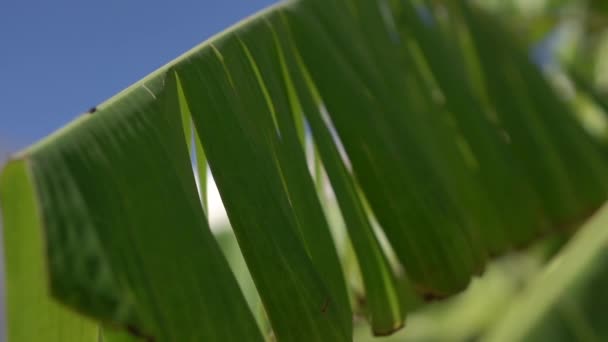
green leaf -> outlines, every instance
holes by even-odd
[[[49,293],[45,270],[48,266],[45,258],[42,225],[41,209],[36,200],[36,189],[32,182],[31,165],[25,160],[15,160],[5,168],[0,178],[0,202],[3,212],[6,271],[6,290],[7,336],[9,341],[37,341],[42,335],[47,342],[96,342],[98,338],[98,328],[96,323],[83,317],[52,299]]]
[[[178,82],[177,87],[178,98],[183,126],[189,153],[192,153],[192,143],[194,143],[193,159],[196,163],[196,169],[195,171],[198,177],[198,189],[203,209],[208,217],[207,178],[207,161],[197,131],[193,129],[192,120],[192,116],[180,84]]]
[[[355,174],[388,238],[412,280],[421,291],[433,296],[443,296],[465,287],[472,271],[482,263],[480,251],[472,248],[472,236],[468,234],[451,195],[443,185],[428,153],[435,144],[425,145],[420,129],[425,126],[414,123],[416,112],[404,114],[403,99],[405,95],[396,91],[407,87],[402,84],[389,87],[376,69],[388,61],[374,62],[367,49],[358,49],[363,43],[359,27],[345,14],[342,21],[332,21],[327,17],[339,10],[334,2],[326,2],[322,5],[312,2],[301,2],[300,6],[289,12],[289,21],[301,54],[317,86],[351,162]],[[371,66],[364,70],[359,65]],[[431,272],[434,268],[443,272]],[[324,51],[322,56],[315,51]],[[410,227],[409,232],[402,227]]]
[[[315,88],[299,57],[286,50],[290,66],[289,70],[284,70],[285,81],[292,90],[291,100],[296,108],[303,111],[309,124],[317,146],[321,160],[326,170],[340,206],[347,229],[357,255],[365,287],[369,309],[370,320],[374,334],[381,335],[387,335],[401,327],[405,318],[406,299],[414,296],[412,289],[400,286],[392,269],[376,237],[363,206],[358,197],[354,182],[343,162],[329,130],[323,121],[321,111],[323,105]],[[287,39],[283,39],[284,44],[289,44]]]
[[[600,211],[593,216],[562,250],[515,300],[504,318],[487,336],[488,341],[536,341],[540,340],[563,341],[602,341],[608,337],[608,330],[605,323],[605,310],[608,306],[608,297],[605,290],[608,284],[608,207],[604,206]]]
[[[605,1],[599,0],[591,0],[590,3],[590,8],[592,11],[596,11],[597,13],[601,15],[608,16],[608,5]]]
[[[368,317],[376,334],[389,334],[403,324],[406,314],[418,306],[420,298],[430,300],[450,296],[466,288],[473,275],[483,272],[487,258],[526,244],[544,232],[580,222],[604,202],[608,191],[606,149],[586,132],[514,38],[486,14],[462,2],[427,2],[348,0],[300,0],[281,3],[246,20],[188,52],[58,132],[20,154],[2,173],[1,189],[9,265],[24,267],[29,277],[48,281],[52,298],[103,324],[105,340],[212,341],[262,341],[267,319],[273,330],[265,337],[285,341],[350,341],[353,323],[347,283],[337,248],[325,215],[322,183],[312,181],[303,144],[311,137],[336,196],[361,273]],[[213,174],[251,279],[233,275],[244,263],[225,261],[239,255],[233,248],[221,251],[205,219],[207,164]],[[44,310],[49,301],[31,302],[26,293],[42,293],[39,287],[9,290],[10,316],[31,320],[31,310]],[[77,327],[78,319],[68,315],[56,329]],[[20,251],[31,251],[38,259],[30,265],[20,259]],[[201,196],[197,196],[191,153],[195,156]],[[12,268],[8,285],[26,281]],[[23,322],[10,319],[10,330],[23,330]],[[23,197],[30,202],[23,208],[14,204]]]
[[[261,335],[232,275],[206,223],[196,191],[180,119],[175,80],[158,78],[127,91],[126,95],[100,107],[96,114],[83,117],[75,124],[78,128],[71,133],[61,132],[26,152],[22,158],[28,162],[36,189],[35,203],[40,209],[41,223],[38,227],[45,236],[51,292],[59,300],[86,314],[111,326],[124,328],[136,336],[166,340],[262,340]],[[20,243],[6,245],[10,255],[12,248],[19,249]],[[8,229],[17,229],[20,225],[6,225]],[[237,327],[231,321],[239,321]]]
[[[337,340],[350,340],[351,321],[341,273],[329,231],[316,221],[313,225],[305,220],[314,219],[314,207],[298,207],[306,204],[302,187],[296,188],[301,182],[307,182],[314,189],[309,175],[298,174],[296,154],[290,161],[286,144],[298,141],[292,126],[292,132],[279,122],[282,108],[271,106],[266,98],[269,91],[276,91],[277,87],[260,82],[259,70],[273,72],[268,65],[260,67],[256,64],[269,56],[254,58],[246,44],[248,31],[238,32],[239,36],[227,35],[198,51],[176,68],[213,174],[232,225],[277,337],[289,341],[309,341],[330,338]],[[267,30],[265,21],[256,21],[246,28],[250,30]],[[332,287],[328,290],[313,265],[318,266]],[[334,274],[322,270],[333,265]],[[300,148],[301,159],[299,165],[304,165],[303,152]],[[267,36],[268,41],[272,44],[272,36]],[[317,229],[311,232],[303,229]]]
[[[589,96],[594,103],[600,107],[604,115],[608,115],[608,98],[601,93],[594,87],[590,81],[585,79],[581,74],[574,70],[570,71],[569,75],[571,79],[579,90]]]
[[[510,143],[516,156],[523,161],[523,165],[543,203],[545,213],[553,225],[558,226],[568,225],[594,211],[602,203],[606,196],[605,157],[601,155],[599,144],[590,137],[576,121],[568,106],[553,90],[536,67],[532,65],[524,51],[512,40],[506,40],[504,44],[498,45],[494,43],[498,37],[509,36],[505,31],[491,24],[491,17],[478,12],[474,14],[468,8],[464,13],[479,56],[480,63],[486,76],[485,83],[493,99],[498,117],[509,137]]]
[[[395,10],[397,14],[397,24],[402,36],[410,40],[410,49],[414,51],[419,50],[422,56],[418,61],[429,63],[418,67],[429,70],[428,83],[444,96],[447,115],[454,126],[454,140],[461,142],[464,153],[470,154],[470,166],[472,175],[477,181],[479,185],[469,179],[466,188],[477,190],[469,195],[476,222],[481,231],[481,237],[487,245],[488,252],[493,255],[499,254],[513,245],[517,245],[530,240],[535,234],[535,229],[542,225],[542,218],[538,214],[540,204],[527,179],[516,160],[510,147],[498,133],[496,124],[492,122],[489,113],[492,109],[484,101],[484,96],[476,83],[475,72],[469,65],[470,48],[466,46],[466,37],[463,31],[462,24],[455,20],[443,24],[456,33],[448,36],[443,33],[439,25],[426,25],[417,13],[420,9],[414,7],[410,2],[394,2]],[[449,51],[450,63],[445,62],[445,51]],[[436,22],[441,22],[436,15],[432,20]],[[466,195],[466,190],[459,191]]]

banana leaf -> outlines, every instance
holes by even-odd
[[[474,275],[482,274],[489,258],[529,244],[540,236],[579,224],[604,203],[608,189],[606,147],[589,134],[528,56],[523,44],[489,15],[465,2],[337,0],[298,0],[278,3],[199,45],[51,135],[13,157],[0,175],[0,194],[7,261],[8,334],[11,342],[29,341],[43,335],[45,340],[164,341],[349,341],[353,339],[353,312],[363,311],[375,335],[388,335],[403,326],[407,315],[428,301],[446,298],[465,290]],[[362,280],[364,294],[355,301],[342,260],[324,208],[324,189],[310,171],[305,147],[311,139],[335,196]],[[195,175],[206,185],[207,165],[214,177],[238,245],[259,299],[226,258],[209,226],[204,185],[197,189]]]

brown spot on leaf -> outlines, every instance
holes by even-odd
[[[136,337],[140,338],[147,342],[154,342],[155,340],[153,336],[148,335],[144,333],[137,327],[133,325],[127,325],[126,327],[128,332],[132,335]]]
[[[377,337],[380,337],[389,336],[393,334],[397,331],[404,327],[405,323],[401,321],[394,326],[386,330],[373,330],[373,335]]]
[[[416,287],[416,291],[422,299],[426,302],[431,302],[439,300],[444,299],[449,296],[448,294],[439,292],[437,291],[424,286],[418,285]]]

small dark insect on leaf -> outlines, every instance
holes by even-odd
[[[147,335],[141,332],[136,326],[132,325],[127,325],[126,327],[128,332],[132,335],[136,337],[140,338],[147,342],[153,342],[155,341],[154,337],[150,336]]]
[[[327,311],[329,304],[330,301],[329,298],[326,298],[321,308],[321,312],[324,313]]]
[[[92,114],[96,112],[97,111],[97,107],[91,107],[88,111],[89,114]]]

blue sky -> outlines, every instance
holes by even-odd
[[[62,126],[89,108],[108,98],[217,32],[245,17],[277,1],[274,0],[176,0],[172,1],[110,0],[93,1],[83,0],[1,0],[0,8],[0,163],[7,153],[24,147]]]

